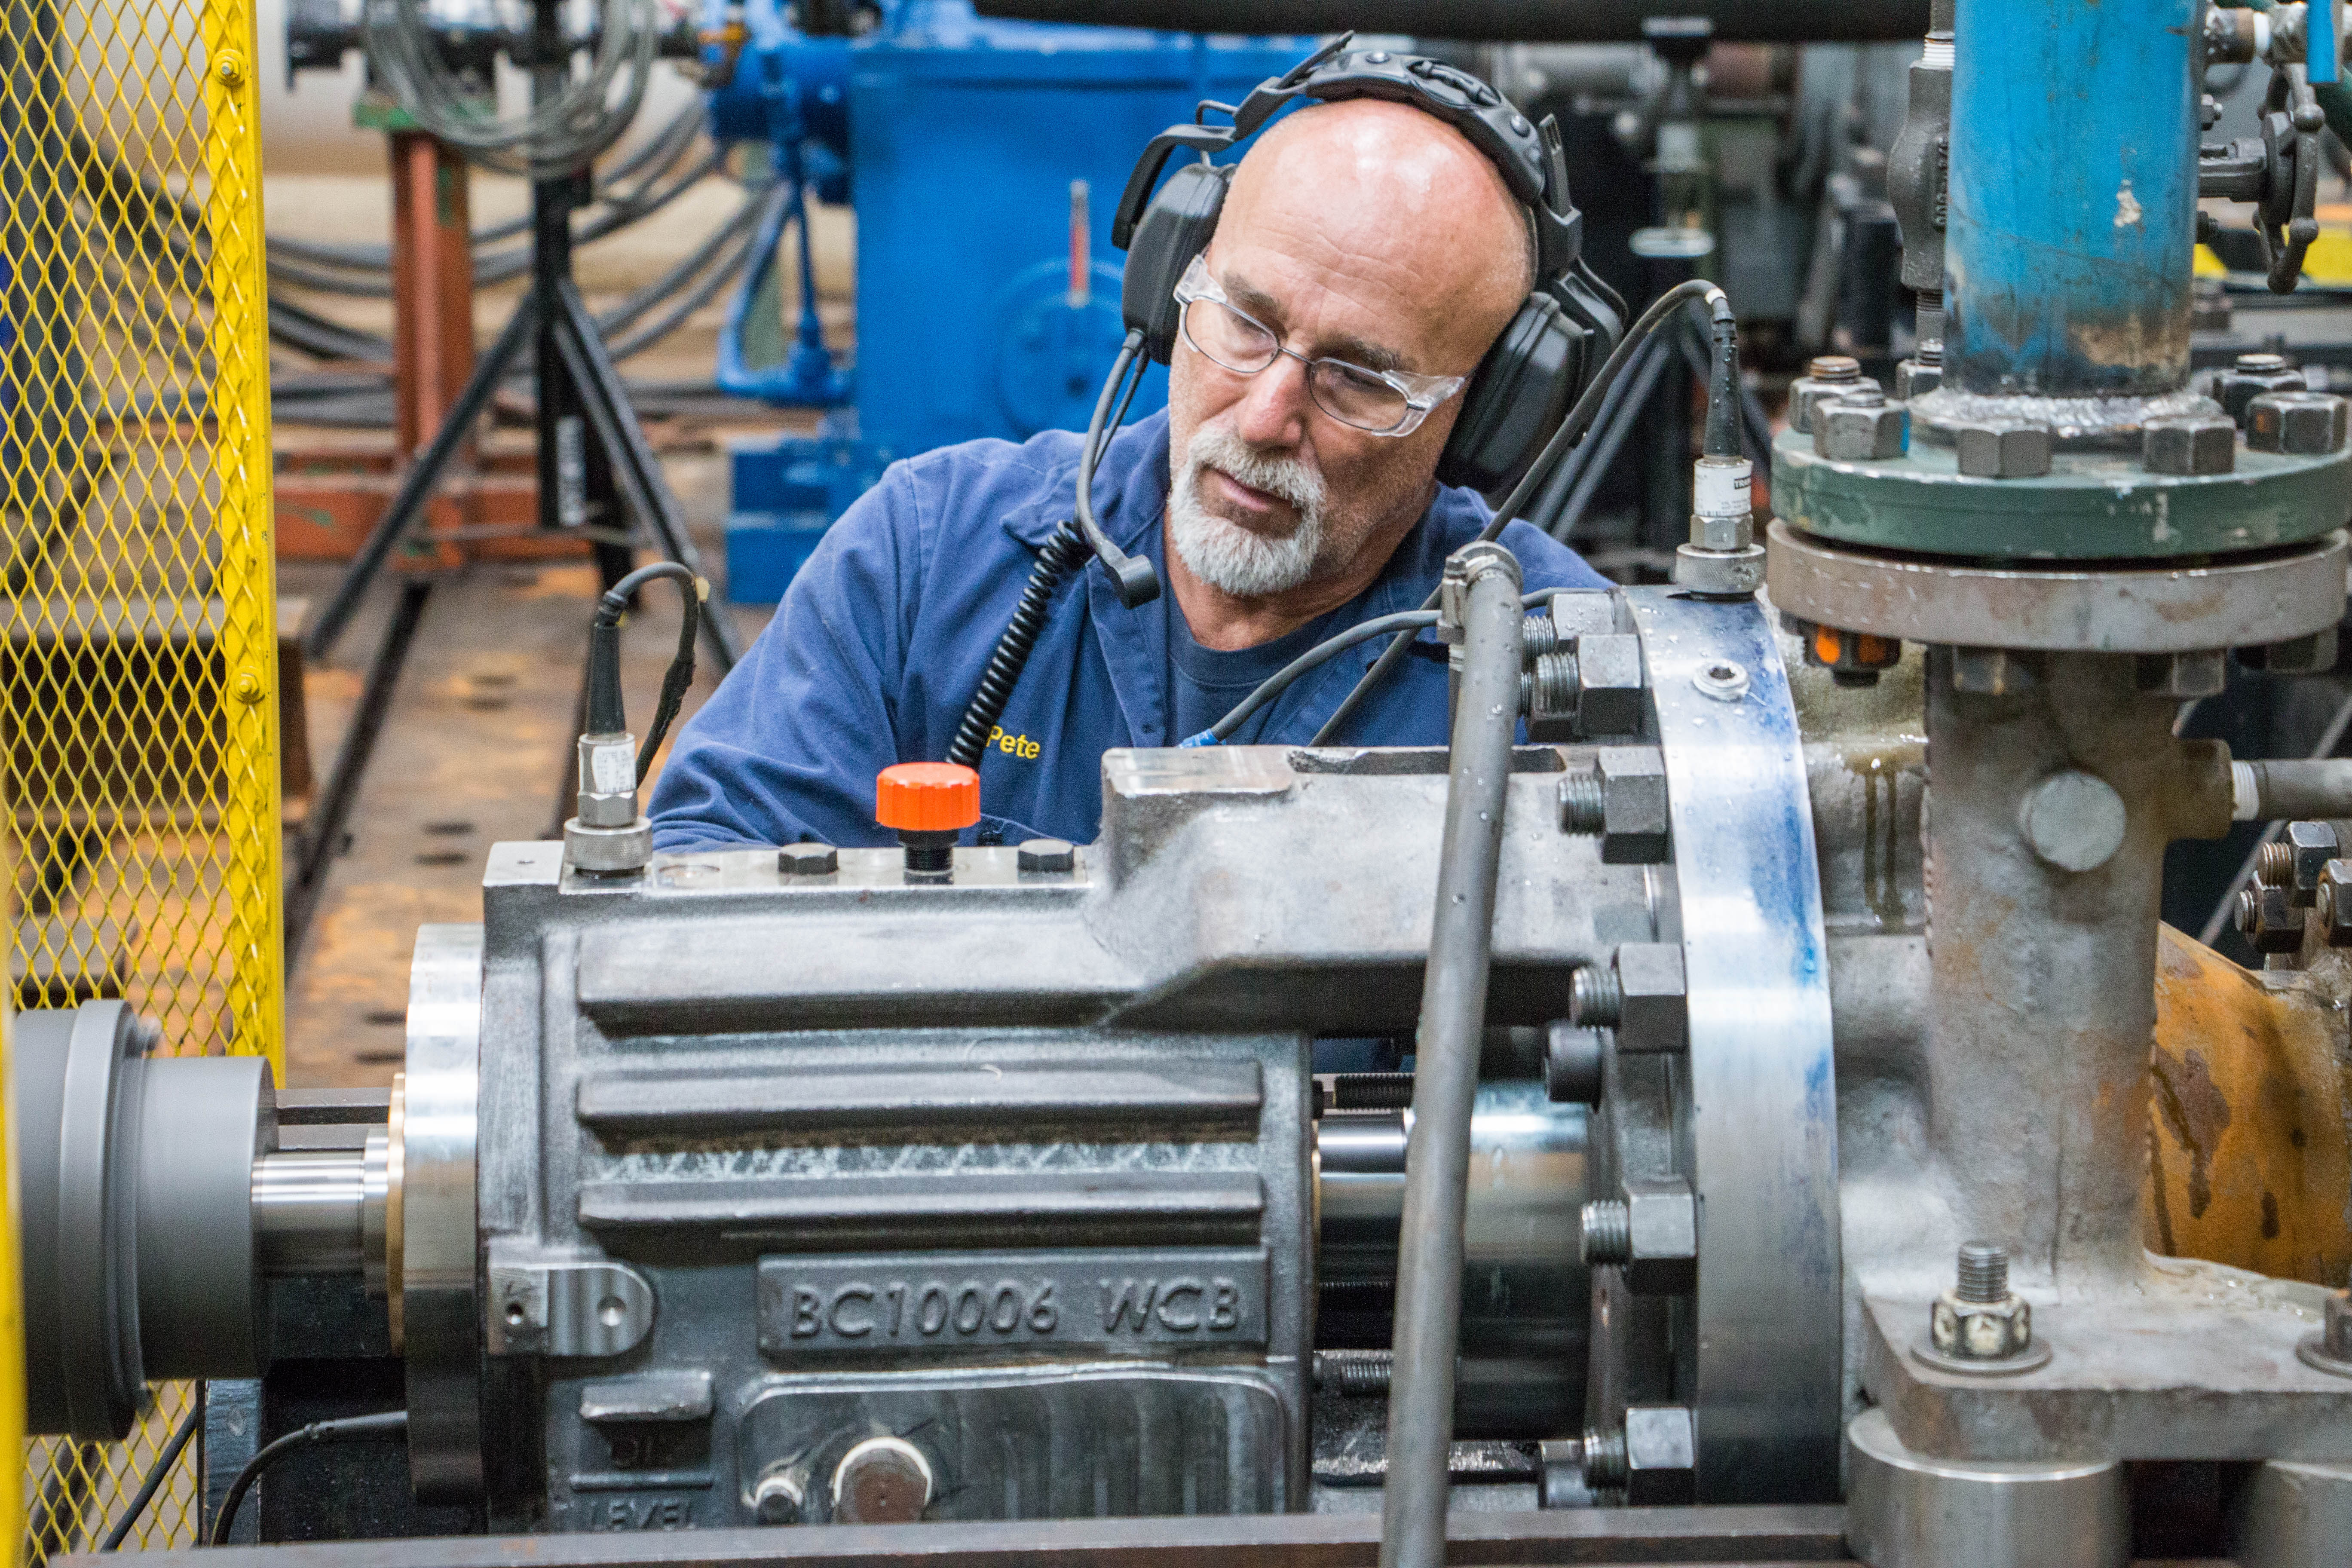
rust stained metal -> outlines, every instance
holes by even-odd
[[[2158,1252],[2206,1259],[2278,1277],[2342,1286],[2352,1269],[2352,1056],[2343,1043],[2343,1013],[2302,975],[2251,973],[2168,926],[2159,942],[2149,1139],[2152,1157],[2147,1192],[2147,1245]]]

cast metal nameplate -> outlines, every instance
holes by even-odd
[[[998,1346],[1264,1346],[1267,1342],[1266,1257],[1262,1247],[1138,1253],[1077,1252],[765,1257],[759,1263],[758,1344],[762,1354],[772,1358],[935,1350],[957,1354]]]

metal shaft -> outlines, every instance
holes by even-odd
[[[359,1151],[302,1151],[271,1152],[254,1162],[251,1191],[254,1231],[260,1267],[270,1275],[355,1273],[362,1271],[367,1191],[365,1156]]]
[[[1444,1560],[1470,1132],[1487,990],[1494,902],[1517,708],[1522,626],[1517,565],[1506,552],[1496,551],[1467,563],[1465,668],[1451,736],[1449,784],[1430,952],[1417,1044],[1413,1133],[1409,1149],[1394,1331],[1395,1366],[1390,1398],[1381,1568],[1439,1568]]]

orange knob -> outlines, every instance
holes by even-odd
[[[877,777],[876,819],[880,826],[903,832],[955,832],[976,824],[981,816],[979,778],[974,769],[956,763],[921,762],[898,763],[884,769]]]

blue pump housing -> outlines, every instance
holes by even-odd
[[[745,325],[761,279],[747,274],[720,344],[720,384],[783,406],[832,409],[821,436],[739,447],[733,457],[736,518],[730,521],[730,595],[740,602],[771,602],[828,521],[897,458],[979,437],[1021,439],[1047,427],[1083,427],[1124,331],[1118,306],[1123,258],[1109,244],[1111,212],[1140,148],[1160,129],[1192,117],[1202,98],[1230,102],[1295,62],[1310,46],[1297,38],[1249,38],[1003,21],[978,17],[964,0],[894,0],[870,32],[855,39],[807,37],[786,26],[775,0],[751,0],[740,16],[748,37],[731,62],[712,54],[710,114],[716,138],[767,142],[779,173],[800,185],[774,231],[799,230],[803,288],[793,353],[775,365],[744,363]],[[854,363],[822,342],[806,258],[804,199],[836,203],[845,195],[856,210],[857,342]],[[1165,402],[1165,372],[1154,369],[1134,403],[1141,414]]]

